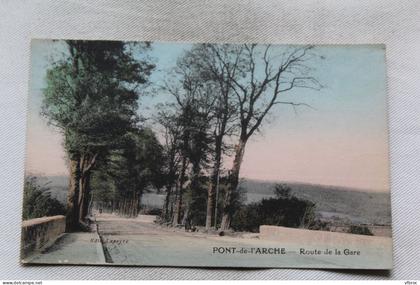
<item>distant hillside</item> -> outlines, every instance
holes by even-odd
[[[324,219],[332,220],[336,219],[345,222],[347,219],[354,223],[383,224],[391,224],[391,218],[390,197],[389,193],[373,192],[363,192],[363,190],[340,187],[318,185],[299,183],[289,183],[285,182],[292,190],[292,194],[299,198],[307,199],[315,203],[317,211]],[[274,196],[274,190],[275,182],[252,180],[243,180],[240,185],[246,193],[247,203],[250,203]]]
[[[316,204],[316,211],[323,219],[330,220],[335,220],[338,222],[344,222],[391,225],[390,193],[364,192],[362,190],[340,187],[317,185],[301,183],[277,182],[286,184],[292,189],[292,194],[299,198],[306,199],[311,201]],[[274,187],[276,182],[245,179],[241,181],[240,185],[245,193],[246,203],[257,202],[265,198],[274,197]],[[41,185],[45,184],[49,181],[48,187],[50,188],[51,195],[64,204],[66,203],[66,199],[68,184],[68,177],[64,176],[49,176],[37,178]],[[144,205],[156,207],[161,207],[163,204],[164,195],[158,195],[154,193],[149,193],[144,195],[143,200]]]

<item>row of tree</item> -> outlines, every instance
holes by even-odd
[[[286,104],[294,108],[306,104],[283,100],[281,94],[295,88],[308,88],[319,89],[321,85],[310,75],[311,69],[306,63],[313,55],[311,46],[300,46],[279,50],[268,45],[245,44],[239,45],[202,44],[194,45],[180,57],[174,70],[168,73],[163,82],[150,82],[150,75],[156,67],[146,55],[153,45],[146,43],[133,43],[104,41],[65,41],[68,51],[65,57],[54,62],[47,72],[47,86],[44,91],[43,114],[51,124],[59,128],[64,136],[64,145],[69,159],[70,177],[66,215],[67,232],[86,228],[85,219],[93,199],[104,202],[121,214],[135,216],[140,210],[142,194],[150,187],[165,191],[165,200],[162,212],[162,219],[173,224],[190,224],[194,216],[203,206],[204,196],[206,211],[205,224],[207,228],[217,226],[216,216],[216,197],[226,157],[233,156],[233,165],[223,180],[225,190],[223,195],[221,229],[229,229],[234,209],[234,199],[238,186],[241,166],[247,143],[251,137],[259,131],[270,111],[275,105]],[[153,130],[144,126],[138,104],[140,96],[146,96],[146,88],[152,83],[160,93],[173,97],[168,102],[159,104],[152,118],[160,127]]]
[[[166,167],[170,177],[166,186],[166,199],[163,211],[165,220],[174,224],[189,223],[201,205],[203,187],[207,189],[207,206],[205,224],[206,228],[217,226],[215,207],[218,203],[216,196],[224,161],[222,159],[233,155],[233,164],[228,172],[223,199],[222,217],[220,225],[220,229],[229,229],[234,211],[234,195],[238,188],[241,167],[247,143],[251,137],[259,131],[266,117],[274,106],[280,104],[290,105],[294,108],[306,104],[283,100],[281,94],[295,88],[305,88],[320,89],[319,82],[309,75],[311,69],[306,63],[313,55],[311,46],[295,47],[279,52],[270,46],[261,46],[254,44],[232,45],[201,44],[194,46],[177,60],[177,66],[165,83],[164,90],[174,97],[176,102],[161,106],[157,120],[165,127],[165,145],[168,163]],[[184,193],[187,189],[191,193],[181,216]],[[199,179],[204,175],[208,178],[203,185]]]
[[[132,137],[138,133],[139,117],[137,112],[139,95],[144,85],[148,84],[148,78],[155,66],[145,58],[136,58],[135,54],[147,51],[151,45],[147,43],[138,44],[108,41],[66,41],[67,52],[64,57],[54,61],[47,72],[47,85],[44,91],[42,110],[43,115],[48,118],[49,123],[58,128],[63,133],[65,150],[69,161],[70,179],[67,202],[66,231],[76,231],[87,227],[85,220],[91,199],[91,187],[92,171],[118,152],[128,148]]]

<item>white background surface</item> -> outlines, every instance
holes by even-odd
[[[167,0],[111,1],[88,0],[84,1],[56,0],[32,1],[26,0],[0,0],[0,197],[0,279],[169,279],[292,279],[360,279],[377,278],[420,279],[420,91],[420,1],[414,0],[247,0],[193,0],[189,1]],[[28,85],[31,38],[112,39],[205,42],[311,43],[334,44],[385,43],[387,48],[387,61],[391,154],[392,200],[395,269],[391,271],[304,270],[283,269],[273,270],[247,270],[127,267],[43,266],[25,267],[19,266],[19,252],[21,209],[23,183],[26,104]]]

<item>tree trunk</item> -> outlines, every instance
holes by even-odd
[[[95,163],[96,155],[91,157],[83,155],[76,159],[70,161],[71,175],[68,196],[68,207],[66,220],[66,224],[68,224],[68,231],[76,231],[81,230],[88,231],[89,227],[86,223],[86,217],[88,213],[89,201],[90,196],[89,195],[90,170]]]
[[[182,223],[187,231],[191,229],[190,212],[190,204],[188,204],[185,208],[184,214],[183,216]]]
[[[207,210],[206,217],[206,226],[205,224],[206,229],[210,229],[214,223],[215,227],[217,222],[218,221],[214,221],[215,209],[215,205],[218,201],[215,201],[215,196],[218,184],[218,178],[220,174],[221,158],[221,151],[222,151],[221,147],[222,141],[217,139],[216,141],[215,150],[215,160],[212,174],[210,184],[208,188]]]
[[[207,206],[206,219],[205,229],[209,229],[212,227],[214,219],[214,213],[215,203],[217,203],[217,201],[215,201],[215,195],[217,184],[217,176],[218,174],[213,171],[213,174],[211,180],[211,184],[209,185],[208,192]],[[214,177],[216,174],[216,183]]]
[[[170,219],[172,219],[174,215],[175,207],[176,206],[175,203],[177,200],[179,189],[178,183],[175,183],[174,188],[175,186],[174,192],[170,201],[170,216],[169,214],[168,222],[173,220],[169,220]]]
[[[181,171],[178,182],[178,193],[177,198],[175,204],[175,208],[173,220],[172,222],[174,226],[179,224],[181,221],[181,212],[182,202],[183,190],[183,186],[185,178],[185,174],[187,165],[187,161],[185,157],[182,160],[182,164]]]
[[[78,204],[79,216],[78,214],[79,220],[79,228],[84,231],[88,231],[89,227],[86,223],[86,218],[88,210],[89,196],[89,187],[90,175],[88,174],[82,174],[80,178],[79,179],[79,195]]]
[[[170,201],[174,199],[173,198],[174,187],[176,175],[175,156],[175,152],[171,151],[169,167],[169,172],[168,174],[169,180],[166,184],[166,193],[164,205],[161,216],[164,222],[168,222],[171,220],[172,214],[172,210],[169,208],[173,209],[173,204],[172,206],[173,201]],[[175,188],[175,194],[176,192],[177,188],[176,190]]]
[[[85,174],[80,177],[79,182],[79,221],[84,222],[86,217],[88,213],[88,208],[90,196],[89,181],[90,183],[90,176],[89,174]]]
[[[137,217],[141,209],[142,197],[142,193],[140,194],[138,194],[137,197],[136,209],[136,213],[135,216]]]
[[[194,161],[192,168],[192,174],[190,187],[191,189],[191,200],[189,204],[188,209],[187,215],[185,215],[183,220],[183,224],[189,224],[190,227],[195,225],[195,220],[194,222],[193,217],[200,209],[199,201],[200,189],[200,161],[202,160],[196,160],[198,161]]]
[[[93,198],[93,193],[90,192],[89,199],[87,214],[87,215],[91,216],[93,215],[92,211],[93,213],[93,208],[95,207],[94,196]]]
[[[162,213],[162,219],[166,222],[168,222],[170,218],[170,214],[169,207],[171,198],[172,190],[173,186],[170,184],[169,183],[166,187],[166,193],[163,210]]]
[[[79,213],[78,206],[79,186],[80,168],[80,164],[79,159],[70,159],[70,174],[69,187],[67,195],[67,199],[66,222],[66,232],[73,232],[79,230]]]
[[[234,160],[229,179],[230,182],[225,195],[224,202],[222,219],[221,226],[221,230],[229,230],[233,212],[232,206],[233,202],[232,197],[233,199],[233,194],[237,189],[239,181],[239,177],[240,169],[242,163],[245,150],[245,146],[247,141],[246,139],[241,138],[238,143],[235,147],[235,156]]]

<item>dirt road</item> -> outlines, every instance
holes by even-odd
[[[223,236],[186,232],[181,229],[166,228],[153,223],[154,218],[150,216],[141,216],[135,219],[122,218],[111,215],[102,214],[96,216],[97,232],[81,233],[65,233],[49,248],[23,261],[27,263],[48,264],[93,264],[161,266],[250,267],[270,268],[281,267],[328,268],[361,268],[380,269],[392,267],[392,247],[390,238],[374,237],[359,237],[351,235],[345,237],[353,243],[335,243],[335,239],[330,240],[326,243],[321,240],[313,239],[319,232],[295,229],[293,238],[289,235],[283,240],[279,239],[275,240],[260,239],[258,235],[242,237]],[[330,236],[327,232],[321,234]],[[365,243],[368,238],[370,243]]]
[[[352,268],[370,267],[375,268],[391,267],[392,262],[389,252],[384,252],[381,246],[365,248],[354,248],[348,250],[355,251],[360,251],[360,255],[344,255],[345,247],[328,246],[334,254],[329,254],[325,245],[306,247],[302,244],[293,244],[294,241],[278,241],[262,240],[258,238],[246,238],[212,235],[200,233],[193,233],[161,227],[153,223],[150,218],[142,216],[136,219],[128,219],[107,215],[101,215],[96,217],[98,232],[101,238],[107,262],[109,263],[125,265],[188,266],[249,267],[280,267],[341,268],[345,267]],[[336,256],[334,250],[339,250],[343,255]]]

